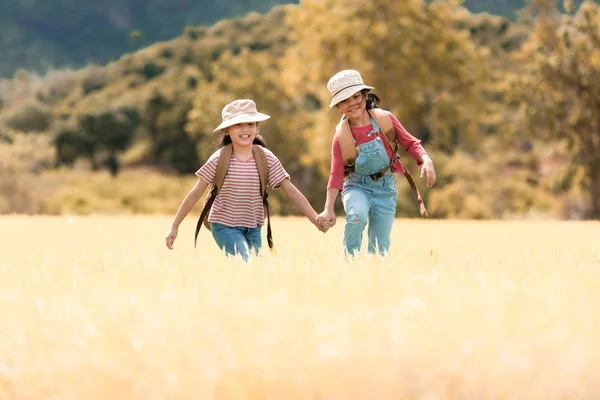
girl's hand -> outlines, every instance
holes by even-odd
[[[422,165],[420,177],[422,178],[426,175],[426,187],[431,188],[434,184],[436,180],[436,175],[432,160],[427,154],[422,156],[423,161],[423,165]]]
[[[166,245],[171,251],[173,248],[173,244],[176,238],[178,233],[178,229],[175,228],[171,228],[167,234],[166,237]]]
[[[334,212],[329,210],[324,210],[317,218],[324,224],[328,224],[328,227],[332,227],[335,225],[336,221],[336,217]]]
[[[321,232],[326,233],[330,226],[326,221],[325,222],[321,216],[322,215],[318,215],[313,223]]]

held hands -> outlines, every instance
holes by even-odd
[[[166,237],[166,245],[171,251],[173,248],[173,244],[176,238],[178,233],[178,229],[172,228],[171,228],[167,234]]]
[[[320,214],[318,215],[316,219],[315,224],[319,229],[320,230],[325,233],[330,228],[334,226],[336,222],[336,218],[334,213],[329,211],[330,210],[325,210]]]
[[[432,160],[428,155],[424,154],[422,157],[423,162],[420,176],[422,179],[426,175],[426,187],[431,188],[434,184],[436,180],[436,175]]]
[[[313,218],[310,219],[314,226],[322,232],[325,233],[330,227],[328,224],[324,223],[325,222],[321,220],[319,215],[318,215]]]

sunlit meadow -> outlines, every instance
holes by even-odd
[[[600,224],[579,222],[478,222],[399,220],[394,225],[392,255],[387,259],[361,257],[350,264],[339,258],[343,220],[324,235],[303,218],[274,218],[273,227],[277,250],[247,264],[220,254],[208,231],[202,229],[196,250],[192,244],[196,216],[187,217],[172,252],[163,245],[170,217],[13,217],[0,218],[0,399],[483,399],[592,399],[600,397]]]

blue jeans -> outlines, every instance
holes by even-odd
[[[343,237],[343,251],[353,257],[360,251],[364,230],[368,221],[368,253],[373,254],[378,250],[379,254],[384,255],[389,253],[391,232],[395,216],[398,195],[395,178],[389,169],[384,176],[377,180],[372,179],[370,175],[379,171],[389,165],[390,161],[380,137],[375,140],[359,146],[354,172],[345,178],[342,194],[342,200],[346,214],[346,222]]]
[[[212,235],[220,249],[225,251],[227,255],[240,255],[245,261],[249,261],[251,249],[257,256],[262,248],[261,225],[254,228],[238,227],[233,227],[211,222],[210,224]]]
[[[391,232],[395,216],[397,200],[397,191],[395,178],[390,173],[377,181],[369,182],[370,177],[366,177],[359,180],[354,176],[343,186],[342,199],[346,215],[346,224],[344,229],[343,242],[344,251],[353,256],[360,251],[364,230],[368,221],[368,254],[374,254],[377,250],[382,255],[389,253]]]

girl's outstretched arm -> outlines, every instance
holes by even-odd
[[[308,217],[311,222],[321,230],[321,227],[317,223],[317,213],[314,209],[310,204],[306,198],[295,186],[289,179],[285,179],[280,184],[281,188],[284,193],[292,202],[301,213],[307,217]]]
[[[420,155],[419,161],[422,162],[422,166],[421,170],[420,177],[426,176],[426,185],[429,189],[433,186],[436,180],[436,174],[435,169],[433,165],[433,161],[431,159],[427,154]]]
[[[169,249],[173,249],[173,244],[177,236],[179,225],[199,200],[208,186],[207,182],[200,178],[199,178],[195,185],[188,193],[182,202],[174,218],[170,229],[166,237],[166,244]]]
[[[326,194],[326,201],[325,205],[324,210],[318,217],[318,222],[322,221],[330,227],[334,226],[336,222],[336,216],[334,210],[334,205],[338,195],[340,191],[335,188],[328,188]]]

